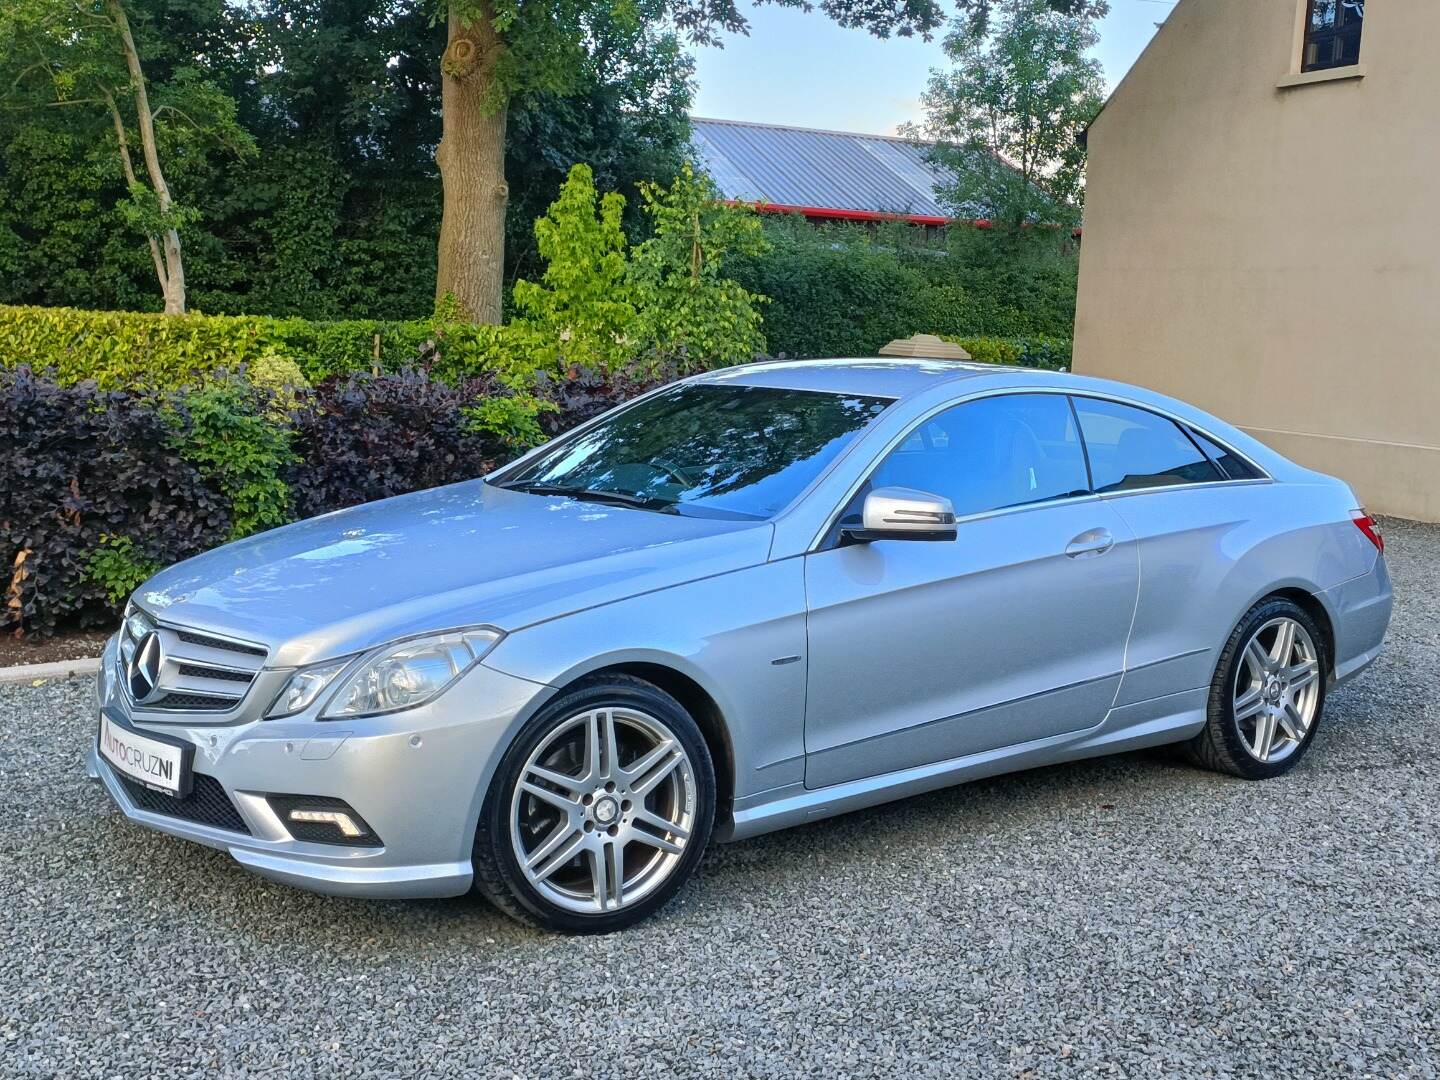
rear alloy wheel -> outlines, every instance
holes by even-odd
[[[1318,713],[1320,697],[1320,661],[1318,651],[1308,631],[1294,618],[1280,616],[1256,629],[1241,654],[1232,695],[1232,713],[1244,747],[1258,763],[1282,762],[1304,745]]]
[[[506,912],[547,928],[579,932],[613,930],[640,920],[664,903],[691,873],[709,836],[714,810],[714,773],[702,735],[680,703],[650,684],[625,676],[578,688],[544,710],[522,732],[506,756],[492,789],[477,837],[476,866],[479,887]]]
[[[1289,600],[1277,598],[1261,602],[1241,621],[1224,648],[1211,691],[1207,726],[1187,745],[1191,758],[1202,765],[1249,779],[1274,777],[1292,768],[1307,749],[1321,717],[1325,691],[1326,652],[1323,634],[1308,613]]]

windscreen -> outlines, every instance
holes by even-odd
[[[767,519],[786,507],[891,401],[884,398],[824,392],[729,384],[681,383],[664,390],[569,439],[562,439],[552,450],[500,481],[505,488],[612,500],[662,512],[743,519]]]

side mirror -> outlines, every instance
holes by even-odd
[[[904,487],[885,487],[873,490],[867,495],[863,503],[861,528],[844,528],[841,535],[853,542],[867,542],[881,540],[947,541],[956,539],[957,533],[952,502],[944,497]]]

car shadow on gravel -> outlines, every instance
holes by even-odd
[[[1178,765],[1163,752],[1144,752],[1055,766],[985,780],[710,849],[697,876],[650,924],[675,929],[724,917],[744,895],[757,889],[781,894],[841,887],[851,875],[874,872],[878,851],[889,866],[928,862],[955,845],[992,846],[997,836],[1056,829],[1064,821],[1092,835],[1105,832],[1110,820],[1161,786],[1185,798],[1206,797],[1197,790],[1243,783]],[[225,919],[234,933],[283,923],[290,943],[342,952],[353,942],[358,956],[390,943],[407,949],[487,947],[523,941],[561,940],[561,936],[520,927],[476,895],[433,900],[371,901],[321,896],[264,881],[231,862],[223,853],[203,849],[185,856],[183,870],[166,858],[138,868],[136,888],[144,892],[166,892],[195,918]],[[177,869],[188,877],[193,868],[206,882],[202,889],[176,882]],[[153,842],[189,846],[182,841],[158,836]]]
[[[714,846],[706,854],[699,874],[650,925],[700,928],[722,919],[737,906],[765,904],[768,896],[843,893],[853,883],[882,873],[923,886],[917,872],[947,858],[972,873],[1004,874],[1014,859],[1069,856],[1098,861],[1146,844],[1147,833],[1229,801],[1245,805],[1280,784],[1304,789],[1329,776],[1384,766],[1393,700],[1377,692],[1393,673],[1379,666],[1359,684],[1335,696],[1312,751],[1293,774],[1269,785],[1255,785],[1194,768],[1166,747],[1051,766],[972,782],[732,844]],[[237,865],[224,853],[143,829],[123,820],[94,782],[77,779],[56,794],[50,812],[65,819],[65,843],[72,852],[96,860],[96,888],[105,888],[123,905],[163,909],[163,920],[205,927],[260,948],[322,949],[340,959],[394,949],[448,952],[556,939],[516,924],[475,895],[426,901],[367,901],[323,896],[264,880]],[[118,846],[125,856],[120,865],[107,858]]]
[[[981,780],[731,844],[711,846],[698,875],[651,924],[676,926],[724,913],[740,895],[758,887],[791,893],[809,883],[821,890],[873,869],[879,849],[891,865],[933,859],[941,848],[990,845],[997,836],[1055,829],[1067,821],[1092,832],[1105,829],[1105,819],[1152,795],[1157,786],[1191,799],[1197,789],[1238,782],[1178,765],[1164,753],[1149,751],[1042,768]],[[447,951],[560,938],[520,926],[476,895],[429,900],[374,901],[321,895],[266,880],[239,866],[224,852],[146,830],[121,818],[98,788],[90,784],[84,809],[71,817],[66,841],[80,851],[105,851],[119,840],[126,855],[123,871],[106,883],[130,902],[152,907],[162,897],[166,921],[212,926],[214,932],[249,940],[254,947],[320,948],[331,954],[368,955],[388,949]]]

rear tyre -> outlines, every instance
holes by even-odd
[[[1323,712],[1329,644],[1321,629],[1306,611],[1290,600],[1277,597],[1261,601],[1242,618],[1223,648],[1210,691],[1206,726],[1183,749],[1193,763],[1246,779],[1257,780],[1283,775],[1298,764],[1313,740]]]
[[[710,753],[698,726],[678,701],[651,683],[618,674],[582,683],[550,703],[524,726],[504,756],[486,798],[476,834],[473,857],[476,887],[501,910],[530,925],[571,933],[606,933],[639,922],[664,905],[693,873],[711,833],[715,807],[715,779]]]

